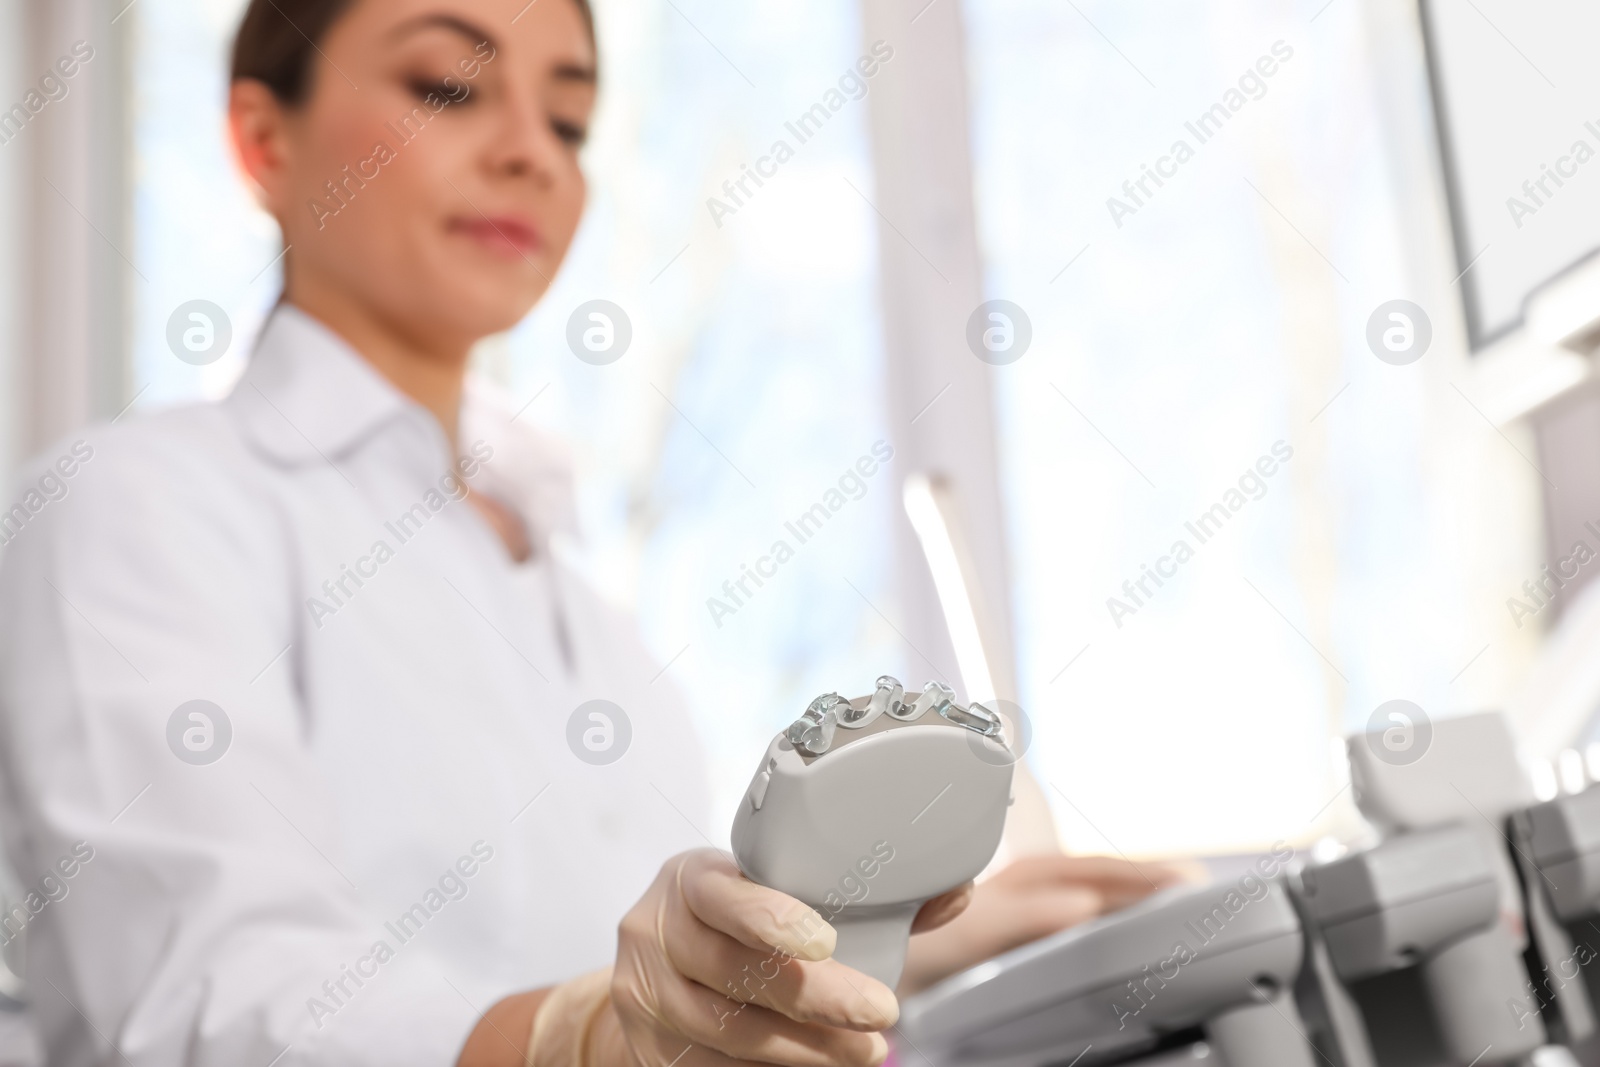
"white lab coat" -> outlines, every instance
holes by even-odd
[[[77,434],[33,465],[0,534],[0,751],[5,839],[16,871],[44,904],[11,920],[26,927],[30,997],[53,1064],[450,1065],[481,1013],[503,994],[567,979],[613,958],[616,923],[670,854],[707,843],[705,769],[686,714],[627,623],[543,551],[519,566],[470,504],[455,499],[448,445],[436,422],[310,316],[280,307],[230,398]],[[542,547],[562,508],[564,475],[509,412],[469,402],[460,443],[473,484],[518,507]],[[569,717],[592,699],[614,701],[631,724],[631,743],[619,761],[595,766],[569,748]],[[172,714],[194,699],[223,708],[233,735],[220,760],[197,766],[176,753],[217,752],[222,728]]]

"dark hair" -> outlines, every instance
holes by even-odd
[[[236,36],[232,53],[231,80],[252,79],[264,83],[281,103],[293,107],[302,103],[308,91],[312,58],[334,24],[353,4],[355,0],[250,0]],[[583,18],[592,43],[595,39],[595,30],[590,0],[573,0]]]

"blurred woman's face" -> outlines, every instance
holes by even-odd
[[[570,0],[358,0],[319,43],[305,100],[295,108],[282,110],[259,82],[236,83],[232,117],[242,159],[262,189],[290,244],[288,290],[292,300],[311,287],[357,302],[423,341],[451,344],[507,329],[525,315],[547,288],[570,244],[586,197],[578,157],[595,99],[595,54],[582,13]],[[275,130],[269,138],[251,135],[251,111]]]

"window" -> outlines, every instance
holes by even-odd
[[[1392,697],[1412,700],[1437,717],[1499,701],[1509,667],[1526,655],[1531,632],[1511,627],[1503,601],[1520,587],[1517,549],[1532,544],[1538,476],[1474,409],[1455,291],[1407,241],[1410,214],[1442,209],[1395,149],[1390,115],[1426,112],[1420,46],[1409,54],[1401,95],[1388,94],[1370,20],[1386,5],[1331,4],[1316,14],[1298,5],[1124,7],[1114,3],[1005,0],[964,6],[970,40],[975,181],[989,297],[1012,299],[1032,315],[1034,349],[995,377],[1015,582],[1023,700],[1037,729],[1033,756],[1069,848],[1138,853],[1246,850],[1301,835],[1314,817],[1323,831],[1349,831],[1355,816],[1329,745]],[[1424,303],[1434,323],[1433,354],[1405,368],[1380,362],[1365,342],[1369,315],[1395,297]]]
[[[134,21],[133,205],[134,261],[145,280],[133,278],[133,385],[142,409],[225,395],[245,365],[251,344],[280,290],[282,273],[275,261],[282,249],[275,223],[255,206],[248,188],[238,176],[226,142],[228,49],[244,4],[239,0],[143,0],[126,15]],[[167,344],[167,321],[182,304],[201,298],[225,310],[234,332],[229,351],[218,361],[199,368],[176,359]]]

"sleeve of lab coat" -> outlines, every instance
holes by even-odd
[[[0,563],[0,748],[7,842],[20,879],[41,891],[42,908],[27,918],[30,998],[54,1063],[156,1065],[449,1065],[497,992],[445,970],[422,943],[402,943],[367,908],[342,856],[338,814],[307,744],[308,723],[296,691],[297,583],[291,579],[293,554],[267,493],[177,441],[116,431],[86,445],[94,454],[11,540]],[[179,758],[169,741],[169,723],[180,704],[208,700],[224,710],[233,734],[220,760],[200,766]]]

